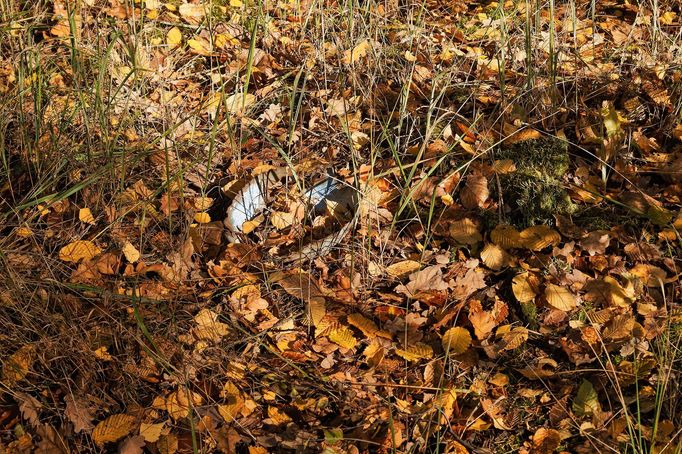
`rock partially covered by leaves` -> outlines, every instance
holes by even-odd
[[[525,141],[502,147],[496,155],[496,159],[508,159],[515,163],[516,171],[501,176],[500,181],[506,210],[512,223],[520,227],[524,227],[540,223],[548,223],[552,221],[555,214],[567,215],[575,211],[575,206],[571,201],[563,183],[563,178],[568,170],[569,161],[568,146],[566,142],[554,137],[546,137],[541,139]]]

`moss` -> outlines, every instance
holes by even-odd
[[[524,303],[520,303],[521,310],[525,317],[528,324],[529,328],[534,330],[538,328],[537,307],[534,301]]]
[[[569,163],[568,146],[567,142],[555,137],[544,137],[536,140],[530,140],[519,142],[509,146],[503,146],[496,154],[496,159],[510,159],[516,164],[517,170],[526,173],[540,172],[557,179],[561,179],[568,170]]]
[[[511,222],[519,227],[524,227],[540,223],[552,223],[554,214],[569,215],[575,211],[575,206],[571,201],[563,184],[563,179],[569,167],[568,147],[566,142],[556,138],[548,138],[520,142],[510,146],[501,148],[496,155],[496,159],[508,159],[514,162],[517,170],[507,175],[502,175],[500,179],[506,210],[510,216]]]

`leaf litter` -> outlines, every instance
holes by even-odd
[[[0,60],[4,163],[0,189],[3,283],[0,292],[1,351],[0,450],[9,452],[111,450],[129,453],[318,451],[327,452],[582,452],[636,450],[673,453],[680,445],[680,263],[682,128],[680,120],[679,5],[663,1],[654,12],[649,6],[610,1],[587,7],[579,1],[541,7],[524,2],[427,4],[414,28],[414,7],[369,3],[336,17],[337,5],[252,4],[238,1],[67,2],[52,0],[11,12]]]

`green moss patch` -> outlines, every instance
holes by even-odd
[[[569,167],[568,146],[566,142],[554,137],[548,137],[541,139],[521,142],[508,146],[503,146],[496,154],[496,159],[508,159],[514,162],[516,171],[501,176],[500,180],[505,210],[512,224],[521,227],[542,223],[551,223],[555,214],[568,215],[575,211],[575,206],[571,201],[563,183],[563,179]]]

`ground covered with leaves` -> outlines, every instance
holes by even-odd
[[[682,239],[682,11],[677,1],[438,2],[187,0],[0,0],[0,453],[85,451],[135,453],[395,452],[500,453],[604,452],[677,453],[682,451],[682,310],[680,282]],[[325,181],[344,193],[328,192]]]

